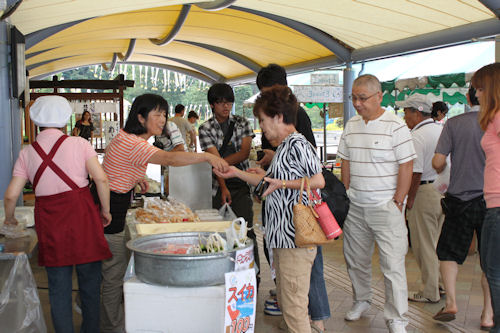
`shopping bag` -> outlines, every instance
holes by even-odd
[[[238,218],[228,203],[225,203],[219,210],[219,215],[221,215],[225,221],[232,221]]]

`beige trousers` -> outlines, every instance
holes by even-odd
[[[371,302],[372,258],[375,241],[378,245],[381,270],[384,276],[385,294],[384,317],[386,321],[392,320],[400,322],[407,323],[405,314],[408,310],[408,299],[405,265],[405,258],[408,249],[407,232],[403,213],[397,208],[393,201],[389,201],[377,207],[361,207],[351,202],[348,215],[344,225],[344,236],[343,249],[348,271],[352,284],[354,301],[366,301]]]
[[[421,290],[424,297],[434,301],[440,301],[439,288],[439,281],[440,277],[439,264],[436,252],[436,249],[444,219],[440,202],[442,197],[432,184],[419,185],[413,207],[407,211],[408,226],[410,230],[411,248],[421,272],[421,276],[423,287]]]
[[[123,298],[123,279],[127,268],[129,256],[125,241],[124,231],[114,234],[104,234],[113,256],[109,259],[102,261],[102,287],[101,310],[101,332],[125,332],[125,324]]]
[[[317,251],[317,246],[310,248],[293,248],[273,249],[273,257],[276,273],[276,286],[278,303],[283,313],[283,317],[288,327],[288,332],[293,333],[311,333],[311,330],[308,313],[308,298],[311,270]]]

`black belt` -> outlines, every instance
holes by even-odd
[[[423,180],[425,181],[421,181],[420,184],[420,185],[429,184],[433,183],[435,181],[433,180]]]

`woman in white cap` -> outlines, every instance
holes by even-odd
[[[82,305],[82,320],[81,332],[99,332],[100,312],[101,261],[112,256],[104,237],[103,228],[111,222],[109,203],[109,185],[107,176],[98,161],[96,153],[88,141],[80,137],[69,137],[61,131],[66,125],[73,111],[66,99],[60,96],[44,96],[38,98],[30,108],[30,118],[41,130],[34,143],[21,151],[14,167],[12,179],[4,195],[5,224],[17,224],[14,214],[16,201],[28,181],[32,182],[35,193],[35,223],[38,239],[39,265],[46,267],[48,278],[52,320],[55,332],[73,332],[72,309],[72,274],[74,265],[77,273]],[[87,178],[89,174],[95,181],[101,204],[101,211],[96,205],[89,190]]]
[[[169,152],[160,149],[146,142],[150,137],[161,135],[165,126],[168,103],[163,97],[153,94],[145,94],[135,98],[125,125],[113,139],[107,147],[103,163],[103,167],[110,180],[110,211],[113,217],[111,224],[105,228],[105,235],[111,250],[113,257],[103,262],[102,304],[101,321],[101,333],[112,332],[124,332],[123,291],[123,278],[128,264],[128,252],[126,248],[124,235],[125,219],[130,202],[133,188],[138,184],[145,190],[147,185],[143,180],[149,163],[167,166],[181,166],[198,163],[208,162],[216,169],[222,172],[226,172],[229,166],[223,159],[209,153]]]

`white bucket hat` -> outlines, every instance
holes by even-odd
[[[430,114],[432,112],[432,108],[433,100],[427,95],[416,93],[407,98],[406,100],[402,101],[396,101],[396,105],[399,107],[404,108],[413,108],[421,112]]]
[[[38,127],[53,127],[60,128],[66,126],[72,113],[72,109],[67,99],[61,96],[51,95],[53,96],[44,96],[37,98],[30,108],[30,118]]]

